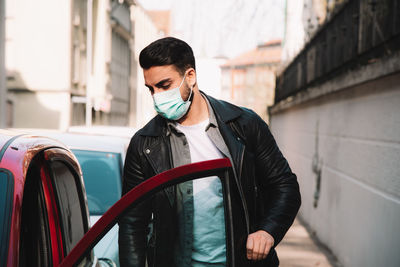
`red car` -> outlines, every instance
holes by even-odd
[[[93,252],[93,248],[116,222],[121,215],[143,199],[167,187],[186,181],[215,175],[221,178],[224,190],[229,190],[229,181],[228,176],[232,174],[231,165],[229,159],[222,159],[196,163],[179,167],[165,172],[148,179],[125,195],[101,217],[93,227],[89,229],[89,217],[85,190],[80,167],[76,158],[65,146],[53,139],[29,135],[17,135],[13,132],[0,130],[0,266],[96,266],[101,265],[115,266],[110,259],[96,259]],[[227,241],[227,258],[229,267],[233,262],[234,246],[231,235],[232,223],[227,221],[226,225]],[[232,210],[230,201],[225,201],[225,213],[230,214]]]
[[[63,145],[54,140],[47,138],[35,137],[27,135],[16,135],[12,132],[6,131],[0,131],[0,214],[1,244],[0,253],[1,265],[12,266],[57,266],[71,250],[89,229],[89,218],[80,166],[72,153]]]

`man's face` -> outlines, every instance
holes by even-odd
[[[161,92],[176,88],[181,84],[183,78],[173,65],[167,65],[165,66],[154,66],[146,70],[143,70],[144,78],[146,87],[147,87],[152,95]],[[181,96],[184,100],[188,98],[190,91],[189,87],[186,81],[184,81],[180,89]]]

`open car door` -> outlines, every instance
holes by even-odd
[[[236,182],[233,177],[232,165],[228,158],[200,162],[181,166],[164,172],[146,180],[134,188],[126,194],[107,211],[89,230],[64,259],[60,266],[80,266],[82,261],[93,249],[96,245],[129,209],[134,207],[144,200],[150,197],[160,191],[184,182],[197,179],[213,177],[215,176],[219,178],[221,182],[223,200],[225,224],[226,252],[226,256],[227,266],[239,266],[235,261],[235,252],[237,252],[238,246],[237,242],[238,238],[233,236],[233,230],[235,226],[230,218],[233,216],[239,216],[246,217],[242,214],[233,214],[232,205],[237,205],[234,194],[231,194],[232,184]],[[105,259],[104,262],[111,266],[119,265]]]

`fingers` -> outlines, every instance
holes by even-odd
[[[247,252],[246,250],[247,258],[250,260],[254,260],[256,261],[261,260],[266,258],[270,250],[274,243],[274,239],[271,235],[264,231],[261,230],[256,232],[249,235],[247,241],[246,246]]]
[[[261,260],[266,258],[266,257],[269,252],[270,248],[267,249],[269,250],[266,250],[267,246],[267,242],[262,242],[261,240],[260,244],[259,251],[258,255],[257,260]]]
[[[257,256],[259,249],[259,240],[254,236],[252,237],[253,241],[253,248],[251,252],[251,257],[249,258],[256,260],[258,255]]]
[[[252,235],[249,235],[247,241],[246,245],[247,253],[247,257],[250,261],[252,259],[252,255],[254,246],[254,241]]]
[[[264,253],[262,254],[264,254],[262,258],[263,259],[265,259],[268,255],[271,249],[271,247],[274,245],[269,246],[267,244],[264,248]]]

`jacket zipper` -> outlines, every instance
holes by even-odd
[[[241,151],[239,168],[238,185],[239,191],[242,199],[242,203],[245,214],[246,223],[247,233],[250,234],[249,216],[249,212],[248,212],[246,200],[244,196],[243,189],[240,182],[241,177],[242,173],[242,168],[244,156],[245,147],[246,146],[242,145],[242,151]]]
[[[153,213],[153,228],[154,242],[153,259],[152,267],[155,267],[156,265],[156,258],[157,242],[157,231],[156,222],[155,213]]]
[[[249,212],[248,212],[246,199],[245,199],[242,186],[241,187],[240,179],[242,175],[242,168],[244,156],[245,146],[246,145],[242,144],[242,149],[240,154],[239,171],[239,175],[237,180],[238,184],[239,193],[241,197],[246,221],[247,233],[250,234],[250,233]],[[240,143],[240,139],[244,139],[243,137],[238,130],[236,126],[232,121],[231,123],[229,123],[233,132],[237,135],[237,139]]]

